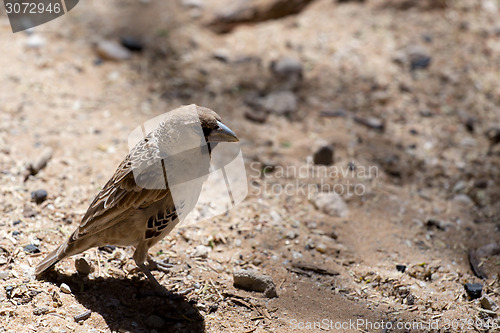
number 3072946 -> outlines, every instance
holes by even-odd
[[[32,2],[20,2],[22,3],[13,2],[15,3],[7,2],[5,4],[7,15],[12,13],[17,14],[23,13],[24,14],[30,14],[53,13],[60,13],[62,9],[60,3],[48,3],[48,4]]]

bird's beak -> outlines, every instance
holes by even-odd
[[[239,140],[235,133],[229,128],[221,122],[217,121],[218,127],[217,129],[213,129],[210,133],[207,138],[209,143],[210,142],[238,142]]]

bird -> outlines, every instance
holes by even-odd
[[[195,206],[210,169],[210,158],[213,150],[218,143],[240,141],[235,133],[223,123],[219,115],[214,110],[192,104],[180,107],[165,114],[155,129],[148,134],[135,145],[119,165],[114,174],[92,201],[79,225],[69,238],[44,258],[35,269],[35,276],[40,277],[57,263],[66,258],[80,253],[90,248],[108,245],[131,246],[135,248],[133,259],[140,270],[144,273],[155,289],[163,294],[165,290],[151,273],[151,269],[168,269],[168,265],[153,260],[148,254],[148,249],[165,237]]]

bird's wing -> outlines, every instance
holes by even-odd
[[[74,239],[95,234],[114,225],[130,215],[134,210],[147,207],[170,196],[170,191],[166,186],[161,161],[144,150],[138,149],[130,153],[120,165],[113,176],[95,198],[91,204],[82,220],[78,230],[74,235]],[[143,181],[139,183],[143,186],[138,186],[136,180],[139,176]]]

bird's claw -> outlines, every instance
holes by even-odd
[[[175,266],[172,264],[166,263],[163,261],[157,261],[151,258],[149,258],[148,261],[148,266],[150,270],[156,270],[167,273],[170,272],[171,268]]]

